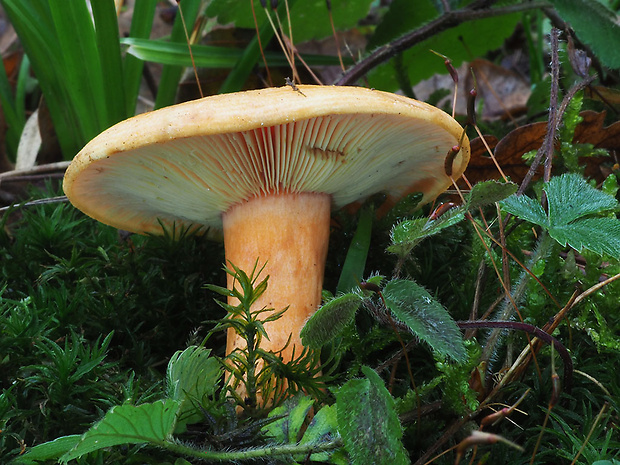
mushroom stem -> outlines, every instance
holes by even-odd
[[[302,346],[299,333],[305,322],[317,309],[321,301],[323,277],[329,239],[331,198],[328,194],[310,193],[285,193],[257,197],[231,207],[223,216],[223,225],[226,260],[245,271],[251,272],[258,258],[260,265],[266,263],[263,276],[269,275],[268,287],[254,304],[252,310],[267,308],[277,311],[289,307],[280,319],[264,324],[270,340],[262,339],[261,348],[268,351],[280,351],[290,338],[290,345],[280,354],[285,362],[290,361],[295,347],[295,355],[301,352]],[[227,355],[237,348],[245,349],[245,342],[231,327],[227,336]],[[232,288],[234,278],[228,275],[228,287]],[[238,305],[237,299],[229,299],[229,304]]]

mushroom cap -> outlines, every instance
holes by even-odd
[[[139,115],[119,123],[94,138],[74,158],[64,176],[64,191],[73,205],[95,219],[120,229],[138,233],[162,234],[162,227],[221,227],[223,213],[235,204],[266,194],[309,192],[326,193],[331,196],[333,207],[338,208],[382,191],[392,204],[409,193],[423,192],[423,203],[432,200],[452,184],[443,165],[451,147],[461,144],[461,150],[453,162],[452,175],[456,179],[463,173],[469,160],[469,142],[459,124],[446,113],[430,105],[398,95],[360,87],[299,85],[297,89],[288,86],[212,96]]]

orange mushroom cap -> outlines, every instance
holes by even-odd
[[[432,200],[452,184],[444,169],[444,161],[453,146],[460,145],[462,150],[453,159],[452,176],[456,179],[462,174],[469,160],[469,142],[460,125],[446,113],[430,105],[401,96],[371,89],[354,87],[300,85],[297,90],[288,86],[213,96],[139,115],[117,124],[97,136],[78,153],[65,174],[64,189],[70,201],[88,215],[114,227],[138,233],[160,234],[163,226],[221,228],[223,212],[244,201],[270,193],[326,193],[335,209],[383,190],[391,204],[411,192],[423,192],[423,203]]]

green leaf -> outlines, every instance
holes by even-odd
[[[620,27],[617,21],[617,14],[598,1],[586,0],[552,0],[553,5],[564,21],[568,22],[580,40],[591,47],[593,52],[604,65],[610,68],[620,68],[620,56],[617,52],[617,45],[620,41]]]
[[[380,377],[371,369],[363,366],[362,370],[367,379],[356,379],[348,381],[338,391],[336,398],[338,429],[353,465],[367,465],[371,457],[373,465],[404,465],[410,463],[406,452],[401,442],[402,429],[396,413],[394,400],[385,387]]]
[[[360,295],[353,293],[347,293],[334,298],[322,305],[310,318],[301,331],[300,336],[304,345],[311,348],[317,349],[328,343],[338,336],[344,329],[349,324],[353,321],[356,313],[364,299]]]
[[[407,220],[395,225],[391,232],[392,245],[387,248],[388,251],[403,257],[409,254],[413,248],[419,244],[424,239],[438,233],[442,230],[455,224],[464,219],[465,209],[461,207],[453,208],[435,220],[424,218],[419,218],[411,220]]]
[[[293,39],[296,43],[332,36],[332,29],[325,0],[306,0],[290,7],[290,12],[293,35]],[[227,0],[212,0],[207,9],[207,15],[211,17],[217,17],[220,24],[234,23],[239,28],[255,29],[254,17],[252,13],[252,6],[249,1]],[[367,16],[372,0],[360,0],[352,1],[332,1],[332,14],[336,29],[343,30],[355,27],[360,20]],[[254,9],[259,26],[267,21],[265,11],[258,0],[254,0]],[[286,23],[286,10],[279,10],[280,18],[286,30],[288,30]]]
[[[178,458],[174,463],[174,465],[192,465],[191,462],[188,461],[182,458]]]
[[[157,94],[155,104],[156,109],[170,105],[174,103],[179,83],[183,73],[184,67],[169,65],[165,65],[162,70]],[[201,0],[185,0],[183,3],[183,14],[186,24],[193,25],[198,15],[201,4]],[[176,42],[186,44],[186,39],[184,25],[181,19],[181,15],[176,15],[175,21],[169,38],[170,42]]]
[[[466,204],[467,210],[471,211],[475,209],[496,203],[516,193],[518,185],[512,182],[502,182],[494,180],[490,180],[477,183],[472,188],[470,192],[466,197]]]
[[[102,130],[126,118],[126,95],[124,83],[123,66],[119,38],[119,30],[115,5],[112,1],[98,1],[90,3],[95,25],[95,33],[100,69],[105,71],[105,77],[103,81],[101,91],[107,107],[106,118]]]
[[[584,248],[600,254],[606,253],[614,257],[620,257],[620,222],[617,218],[605,217],[596,218],[591,216],[612,212],[618,209],[619,205],[615,197],[592,187],[580,175],[569,173],[553,178],[542,187],[547,196],[549,214],[545,213],[539,202],[526,196],[512,196],[501,202],[502,208],[506,211],[542,227],[548,230],[550,236],[564,246],[569,245],[579,252]]]
[[[168,365],[167,374],[167,397],[179,403],[179,409],[177,425],[177,432],[187,424],[196,423],[203,418],[200,407],[208,397],[213,396],[220,377],[222,373],[221,365],[216,359],[210,356],[211,350],[196,346],[191,346],[183,351],[176,352],[172,357]]]
[[[337,405],[326,405],[320,409],[312,419],[305,432],[300,442],[300,445],[307,444],[317,445],[327,441],[332,441],[339,437],[338,430],[337,409]],[[345,465],[349,463],[345,455],[341,449],[336,449],[319,453],[315,453],[310,456],[311,461],[331,463],[337,465]],[[303,463],[305,457],[297,459]]]
[[[570,100],[562,117],[562,124],[559,129],[560,139],[563,142],[568,143],[572,143],[577,125],[583,121],[583,118],[580,114],[582,107],[584,96],[584,91],[579,91]]]
[[[123,66],[124,79],[127,97],[126,102],[126,115],[132,115],[136,112],[136,107],[144,65],[143,61],[131,55],[126,55],[124,59]],[[157,4],[151,0],[137,0],[134,5],[134,9],[132,19],[129,36],[132,38],[148,38],[151,32]]]
[[[415,336],[425,342],[436,352],[441,356],[451,358],[458,362],[465,362],[467,355],[461,332],[453,319],[446,309],[423,288],[413,281],[396,279],[387,283],[383,291],[383,297],[388,308],[395,316],[399,320],[409,327]]]
[[[168,399],[163,401],[139,405],[127,405],[117,406],[108,411],[104,418],[84,434],[74,448],[61,457],[61,462],[66,463],[71,460],[100,449],[125,444],[145,444],[162,445],[170,440],[176,424],[176,418],[181,404],[177,401]]]
[[[75,447],[82,437],[81,435],[70,435],[61,437],[49,442],[37,445],[28,450],[25,454],[16,458],[11,462],[12,464],[29,465],[39,463],[40,461],[47,460],[57,459]]]
[[[415,84],[436,74],[448,74],[443,60],[429,50],[434,50],[449,57],[455,67],[459,67],[463,62],[471,60],[471,56],[484,56],[487,52],[501,47],[504,42],[512,33],[522,18],[522,14],[512,14],[482,19],[469,21],[435,35],[413,46],[402,54],[402,64],[406,66],[410,82]],[[430,13],[429,0],[422,2],[411,2],[411,9],[417,9],[419,4],[424,7],[424,14],[404,15],[398,6],[408,1],[403,0],[399,2],[393,2],[390,8],[395,11],[390,22],[379,26],[386,31],[382,38],[373,41],[373,45],[378,46],[387,39],[387,43],[395,38],[418,28],[438,14],[428,17]],[[388,63],[377,68],[369,74],[369,86],[391,91],[395,90],[399,87],[394,76],[393,63]],[[386,13],[385,19],[389,19]]]
[[[577,219],[590,215],[613,210],[618,207],[618,203],[615,198],[589,185],[580,175],[571,173],[552,178],[543,188],[546,192],[549,205],[549,223],[552,228],[558,226],[565,225]]]
[[[580,251],[585,248],[601,255],[606,254],[616,257],[620,257],[620,221],[612,218],[586,218],[569,224],[561,225],[553,228],[549,230],[550,236],[565,247],[566,243],[576,250]]]
[[[302,426],[313,404],[313,399],[300,393],[294,397],[287,399],[281,406],[274,409],[268,415],[269,418],[284,416],[284,417],[269,424],[262,429],[274,442],[281,444],[296,444],[300,439]]]
[[[612,173],[606,178],[601,187],[602,191],[607,194],[614,197],[617,195],[619,189],[618,178],[615,174]]]
[[[437,9],[431,0],[418,0],[414,3],[409,0],[392,0],[390,7],[377,26],[369,42],[368,47],[371,50],[376,47],[389,42],[433,19],[438,13]]]
[[[193,66],[186,43],[174,43],[162,40],[152,40],[128,37],[121,39],[121,43],[128,46],[127,53],[141,60],[167,65],[189,67]],[[196,68],[229,68],[235,65],[243,55],[244,50],[235,48],[204,45],[192,45],[192,52]],[[333,57],[317,55],[304,55],[304,59],[309,66],[326,66],[339,64],[338,57]],[[288,66],[288,61],[282,53],[266,51],[265,56],[268,64],[273,67]],[[264,65],[261,61],[259,65]]]
[[[352,239],[340,276],[337,287],[337,292],[346,292],[356,287],[363,276],[368,252],[370,247],[374,209],[372,205],[366,205],[361,210],[356,231]]]
[[[514,195],[500,202],[502,209],[520,218],[543,227],[548,228],[548,220],[545,212],[540,203],[536,200],[524,195]]]

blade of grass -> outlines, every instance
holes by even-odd
[[[114,2],[98,0],[91,3],[95,27],[95,36],[99,61],[99,69],[103,78],[102,89],[107,112],[107,119],[101,122],[107,127],[126,118],[127,117],[125,87],[120,48],[118,24]]]
[[[367,205],[361,210],[357,228],[350,245],[342,270],[337,287],[337,294],[342,293],[349,292],[359,284],[363,277],[368,252],[370,247],[374,209],[371,205]]]
[[[61,148],[65,158],[70,158],[82,145],[79,120],[72,107],[68,104],[69,98],[63,79],[62,64],[55,58],[60,56],[61,50],[53,28],[49,3],[44,1],[26,0],[2,0],[2,4],[19,37],[25,52],[29,57],[33,71],[38,80],[52,117]]]
[[[122,44],[129,46],[127,53],[145,61],[169,65],[189,67],[191,63],[186,44],[174,43],[158,40],[139,39],[130,37],[121,40]],[[233,67],[243,55],[244,50],[227,47],[200,45],[192,45],[192,49],[196,66],[203,68],[226,68]],[[311,66],[321,66],[338,65],[340,61],[337,57],[320,55],[306,55],[304,60]],[[265,55],[270,66],[287,66],[288,62],[281,52],[266,52]],[[262,60],[258,65],[263,66]]]
[[[0,66],[0,107],[7,126],[6,139],[7,153],[11,161],[15,163],[15,157],[20,136],[25,123],[25,116],[23,112],[20,112],[21,106],[17,104],[17,99],[13,94],[4,65]],[[27,57],[24,54],[24,59]]]
[[[170,105],[174,103],[178,86],[183,73],[184,67],[167,65],[162,70],[157,97],[155,103],[155,109]],[[193,25],[197,17],[200,7],[200,0],[184,0],[183,7],[183,11],[185,22],[189,25]],[[177,15],[170,36],[170,42],[186,43],[185,33],[180,15]]]
[[[71,104],[79,118],[81,134],[85,141],[90,139],[99,133],[110,119],[107,112],[108,107],[103,88],[103,77],[93,22],[85,2],[81,1],[50,2],[50,7],[52,19],[59,46],[63,53],[55,58],[59,59],[62,64],[64,82],[68,91]]]
[[[23,55],[18,74],[15,95],[15,108],[18,118],[25,123],[26,117],[26,102],[25,104],[28,82],[30,79],[30,61],[27,55]]]
[[[129,54],[124,57],[123,69],[126,95],[126,115],[129,116],[135,113],[144,63],[141,59]],[[147,39],[150,35],[157,4],[151,0],[136,0],[130,30],[130,38]]]

